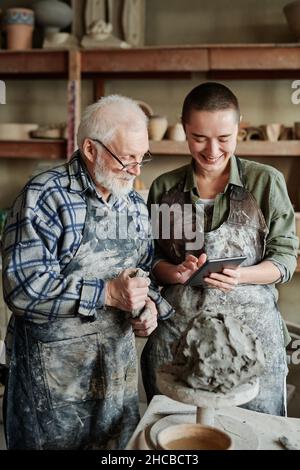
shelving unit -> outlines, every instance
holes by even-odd
[[[208,78],[267,78],[294,78],[300,70],[300,43],[293,44],[250,44],[182,46],[152,47],[125,49],[110,49],[67,51],[61,50],[55,51],[38,49],[27,51],[0,51],[0,77],[29,79],[34,78],[66,78],[68,82],[68,128],[70,137],[66,147],[63,141],[45,141],[41,142],[31,141],[16,142],[0,141],[0,157],[23,158],[60,159],[72,153],[76,123],[80,114],[80,78],[93,78],[95,85],[95,100],[105,93],[105,80],[117,78],[167,78],[174,79],[191,77],[194,72],[204,72]],[[300,156],[300,141],[282,141],[276,142],[253,141],[239,143],[237,153],[238,155],[250,157],[281,156],[296,157]],[[165,140],[160,142],[151,142],[150,148],[153,154],[168,155],[188,155],[186,142],[173,142]]]
[[[117,78],[141,79],[146,78],[164,78],[175,79],[192,77],[193,73],[201,72],[206,74],[207,78],[224,79],[295,78],[300,70],[300,44],[240,44],[226,45],[222,44],[191,46],[148,47],[127,49],[111,49],[68,51],[33,50],[16,52],[0,50],[0,79],[11,78],[23,79],[42,78],[66,78],[68,82],[68,129],[70,137],[68,141],[58,140],[0,141],[0,157],[13,158],[30,158],[59,160],[71,155],[74,145],[74,137],[80,112],[80,78],[90,78],[94,80],[95,100],[105,93],[105,80]],[[247,157],[300,157],[300,140],[271,142],[261,141],[238,142],[236,154]],[[159,142],[150,142],[150,149],[153,154],[166,156],[189,155],[187,143],[163,140]],[[300,257],[298,257],[297,272],[300,272]]]

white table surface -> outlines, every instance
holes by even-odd
[[[294,444],[300,447],[300,418],[288,418],[275,416],[256,412],[237,407],[230,407],[216,410],[216,414],[228,416],[250,425],[255,432],[259,440],[259,450],[283,450],[284,448],[278,441],[279,437],[285,436]],[[126,449],[130,450],[134,449],[149,450],[153,449],[149,443],[149,440],[145,440],[145,431],[149,430],[151,426],[160,419],[166,416],[174,414],[195,413],[195,423],[196,421],[196,407],[178,402],[163,395],[155,395],[152,400],[144,415],[140,421],[127,446]]]

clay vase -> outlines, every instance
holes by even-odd
[[[46,33],[57,33],[71,24],[73,17],[73,13],[71,7],[65,3],[57,0],[41,0],[34,4],[34,9],[37,23],[43,26]]]
[[[149,118],[148,130],[149,134],[149,139],[151,140],[158,141],[162,140],[163,137],[166,131],[168,126],[168,122],[166,117],[164,116],[154,115]]]
[[[168,127],[167,136],[168,139],[170,140],[177,141],[181,141],[181,142],[186,140],[186,137],[183,126],[181,123],[176,123],[175,125],[171,126]]]
[[[286,17],[288,24],[290,30],[297,40],[300,41],[300,1],[298,0],[299,1],[294,1],[284,6],[283,11]]]
[[[278,123],[271,123],[261,126],[262,130],[264,134],[265,140],[268,140],[272,142],[278,141],[282,130],[282,124]]]
[[[7,35],[7,49],[14,50],[21,50],[28,49],[32,48],[32,37],[34,26],[34,11],[29,9],[23,8],[8,8],[6,12],[4,19],[5,28]]]

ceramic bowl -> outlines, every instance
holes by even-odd
[[[10,123],[0,123],[0,140],[26,140],[30,138],[29,133],[34,130],[38,128],[38,124],[32,124]]]
[[[222,431],[216,428],[202,425],[197,423],[198,424],[180,424],[169,426],[158,433],[157,440],[159,448],[165,450],[231,450],[233,447],[232,441],[229,435]]]

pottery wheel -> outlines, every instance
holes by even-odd
[[[224,415],[218,415],[215,420],[215,426],[230,435],[233,442],[233,446],[234,450],[256,450],[259,446],[259,440],[251,427],[245,423]],[[172,414],[160,419],[153,424],[150,429],[149,436],[152,446],[157,450],[157,436],[160,431],[172,425],[187,423],[195,423],[196,419],[196,414]]]
[[[156,373],[157,379],[157,386],[160,392],[177,401],[197,406],[196,422],[204,425],[213,426],[215,425],[215,409],[241,405],[250,401],[256,396],[259,390],[259,383],[258,379],[254,379],[248,383],[235,388],[225,393],[218,393],[189,387],[177,377],[171,374],[159,371]]]
[[[225,393],[220,393],[212,392],[200,389],[194,389],[188,386],[172,374],[161,372],[157,372],[157,385],[160,392],[178,401],[199,407],[222,408],[230,406],[238,406],[248,402],[256,396],[259,390],[259,383],[258,379],[255,379],[246,384],[241,385]]]

